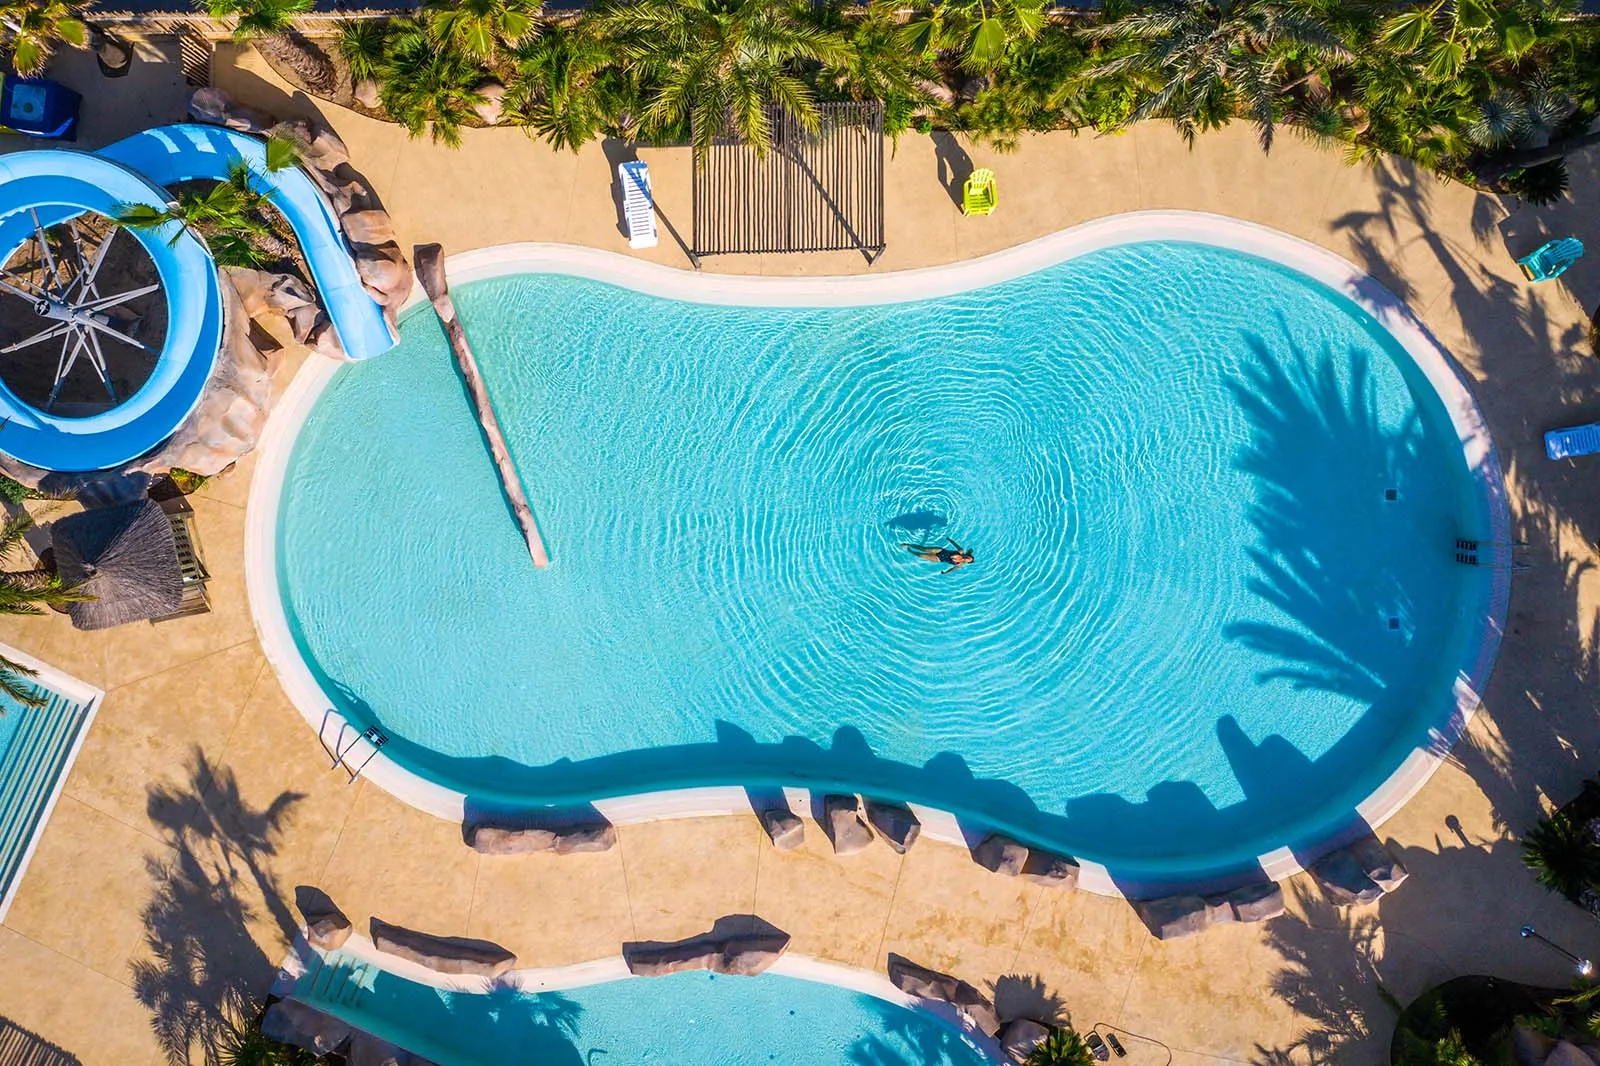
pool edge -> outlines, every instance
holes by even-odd
[[[1141,240],[1186,240],[1250,254],[1298,272],[1351,300],[1387,331],[1421,370],[1450,418],[1479,499],[1486,509],[1493,544],[1510,541],[1510,515],[1499,458],[1465,371],[1405,303],[1369,274],[1329,249],[1268,227],[1212,213],[1157,210],[1108,216],[981,257],[952,264],[876,275],[791,278],[693,273],[591,248],[549,243],[519,243],[474,250],[446,257],[450,281],[463,284],[519,273],[556,272],[613,284],[659,297],[699,303],[757,306],[869,305],[938,298],[1010,280],[1104,248]],[[426,778],[360,740],[360,729],[339,715],[299,653],[278,591],[276,524],[283,482],[299,431],[340,364],[309,357],[274,410],[262,438],[246,516],[246,583],[257,636],[287,694],[328,750],[331,726],[335,750],[344,738],[366,766],[362,773],[401,800],[438,817],[461,822],[468,794]],[[1374,831],[1401,809],[1424,785],[1466,731],[1493,671],[1509,607],[1510,568],[1491,567],[1490,593],[1475,648],[1470,648],[1453,687],[1456,710],[1425,747],[1415,749],[1354,810],[1366,826],[1352,826],[1296,854],[1287,845],[1257,856],[1265,877],[1281,881],[1305,869],[1301,858],[1314,859],[1369,826]],[[746,791],[738,785],[640,793],[593,801],[600,813],[618,825],[661,819],[754,813]],[[914,804],[927,836],[960,846],[969,844],[954,812]],[[1125,894],[1102,864],[1082,858],[1081,888],[1111,897]],[[1151,882],[1183,883],[1177,870],[1160,876],[1152,865]],[[415,289],[402,314],[427,302]],[[808,789],[784,789],[793,800],[806,801]]]

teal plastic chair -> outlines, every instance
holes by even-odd
[[[1565,237],[1550,241],[1517,261],[1527,279],[1534,282],[1549,280],[1560,276],[1574,262],[1584,255],[1584,247],[1577,238]]]

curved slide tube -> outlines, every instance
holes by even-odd
[[[128,167],[163,187],[194,179],[226,180],[230,167],[241,161],[249,166],[269,202],[284,215],[299,242],[320,297],[348,357],[359,361],[391,349],[396,342],[379,306],[363,286],[331,205],[310,177],[297,166],[269,172],[265,164],[265,144],[261,139],[215,125],[177,124],[140,132],[100,150],[99,154]]]
[[[24,463],[56,471],[89,471],[120,465],[162,444],[194,408],[211,373],[224,330],[218,274],[208,252],[192,234],[173,225],[159,233],[133,233],[154,264],[168,305],[167,337],[150,376],[134,395],[114,408],[89,417],[71,418],[46,413],[26,403],[0,381],[0,450]],[[96,155],[59,149],[21,152],[0,157],[0,263],[34,236],[36,223],[49,226],[92,212],[113,218],[129,203],[164,207],[170,194],[133,170]],[[51,341],[38,345],[37,359],[55,359]]]

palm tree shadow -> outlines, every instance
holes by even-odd
[[[151,1014],[151,1025],[169,1063],[215,1061],[219,1046],[238,1021],[253,1016],[277,969],[250,931],[263,909],[283,939],[291,941],[299,930],[270,864],[287,819],[304,795],[286,790],[260,809],[244,799],[232,770],[214,765],[197,746],[190,755],[183,786],[150,785],[147,808],[151,820],[160,830],[169,850],[146,861],[153,892],[142,913],[147,957],[132,964],[132,982],[136,998]]]

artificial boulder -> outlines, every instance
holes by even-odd
[[[1173,940],[1195,935],[1212,923],[1213,915],[1205,899],[1196,895],[1184,895],[1134,902],[1135,909],[1141,920],[1158,940]]]
[[[973,986],[955,977],[917,965],[900,956],[891,954],[888,963],[888,975],[892,983],[903,992],[921,998],[948,1003],[960,1013],[966,1022],[990,1037],[995,1036],[1001,1028],[993,1003]]]
[[[345,1054],[345,1066],[412,1066],[416,1060],[407,1052],[398,1046],[366,1032],[357,1030],[353,1034]]]
[[[475,91],[482,99],[472,107],[478,119],[488,126],[496,125],[501,121],[504,111],[505,86],[496,79],[487,79],[477,84]]]
[[[872,833],[860,815],[858,798],[852,795],[834,794],[823,796],[823,806],[827,833],[837,855],[850,855],[866,849],[872,842]]]
[[[1018,876],[1047,887],[1075,889],[1080,873],[1079,864],[1071,857],[1031,847],[1001,834],[990,834],[972,852],[975,861],[988,870],[1007,876]]]
[[[788,809],[779,807],[762,811],[760,816],[763,827],[775,847],[783,852],[797,849],[804,841],[804,825],[802,819]]]
[[[1544,1066],[1596,1066],[1595,1060],[1578,1047],[1566,1040],[1559,1040],[1545,1059]]]
[[[991,871],[1006,876],[1019,876],[1029,857],[1029,847],[1001,834],[990,834],[973,851],[973,857],[978,864]]]
[[[371,936],[377,950],[402,958],[440,973],[488,978],[497,978],[515,966],[517,960],[513,953],[493,942],[470,938],[437,936],[386,923],[374,917],[371,921]]]
[[[553,850],[558,855],[604,852],[616,845],[617,836],[615,827],[609,823],[598,823],[564,828],[558,832]]]
[[[305,923],[307,941],[313,946],[323,951],[332,951],[342,947],[352,933],[352,925],[348,918],[324,892],[311,886],[297,886],[295,893],[296,905]]]
[[[918,838],[921,830],[920,822],[914,813],[905,806],[865,799],[863,803],[867,820],[880,838],[899,854],[905,854]]]
[[[722,920],[708,933],[676,942],[636,942],[623,945],[623,958],[631,974],[638,976],[659,976],[691,970],[706,970],[716,973],[754,977],[774,965],[787,949],[790,939],[789,934],[760,922],[752,929],[742,920],[735,922]]]
[[[1366,905],[1375,902],[1405,880],[1407,871],[1382,843],[1369,836],[1326,855],[1312,864],[1310,870],[1328,900],[1336,906]]]
[[[260,1022],[260,1029],[263,1035],[273,1040],[303,1048],[319,1056],[337,1052],[352,1038],[353,1030],[349,1024],[295,999],[290,998],[277,1001],[268,1007]]]
[[[483,854],[504,855],[548,852],[560,855],[606,851],[614,846],[617,840],[615,827],[610,822],[596,821],[557,825],[534,825],[512,819],[501,820],[485,819],[465,826],[463,836],[468,846]]]
[[[161,447],[121,469],[127,472],[163,473],[176,467],[203,476],[217,475],[254,448],[269,414],[272,393],[271,364],[251,338],[250,321],[227,273],[219,271],[225,321],[223,338],[210,375],[193,410]]]
[[[1025,1062],[1036,1047],[1047,1039],[1050,1033],[1050,1028],[1030,1018],[1017,1018],[1007,1023],[1000,1036],[1000,1042],[1003,1049],[1013,1061],[1020,1064]]]
[[[1232,912],[1232,920],[1244,923],[1254,923],[1278,917],[1285,913],[1284,895],[1281,885],[1270,880],[1248,884],[1217,897],[1221,902],[1225,902]]]

